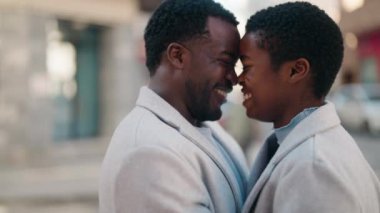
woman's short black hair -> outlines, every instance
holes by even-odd
[[[258,45],[269,52],[273,69],[278,69],[281,64],[287,61],[299,58],[304,58],[308,60],[310,64],[314,83],[314,95],[319,98],[324,97],[330,89],[341,66],[344,51],[342,34],[338,26],[324,11],[309,3],[305,2],[292,2],[282,4],[262,10],[250,17],[246,26],[246,33],[255,33],[259,38]]]
[[[153,13],[146,27],[144,36],[146,55],[146,65],[149,69],[150,75],[153,75],[161,61],[161,56],[170,43],[191,40],[194,36],[201,35],[205,31],[207,19],[209,17],[217,17],[236,26],[238,23],[234,15],[219,4],[211,0],[165,0],[160,5]]]

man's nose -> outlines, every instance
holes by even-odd
[[[233,85],[236,85],[238,82],[238,78],[236,73],[234,69],[233,69],[228,73],[227,78],[228,79],[229,79]]]
[[[245,80],[244,73],[240,74],[237,78],[237,83],[242,86],[243,86]]]

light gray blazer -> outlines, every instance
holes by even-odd
[[[109,146],[102,166],[99,190],[100,213],[112,213],[131,212],[135,213],[152,212],[158,213],[179,212],[215,212],[222,213],[241,212],[246,193],[242,194],[238,192],[239,185],[234,177],[234,173],[226,161],[219,153],[214,145],[208,140],[170,105],[155,93],[147,87],[142,87],[136,106],[126,117],[116,129]],[[244,190],[247,186],[248,168],[242,151],[238,144],[217,124],[212,122],[204,124],[211,128],[214,135],[220,140],[234,162],[237,166],[238,171],[243,177]]]
[[[342,126],[332,103],[327,103],[300,122],[281,144],[276,153],[250,192],[243,209],[244,213],[252,212],[261,213],[380,213],[380,186],[379,181],[362,154],[355,142]],[[255,180],[257,175],[256,169],[262,160],[264,151],[260,150],[256,160],[250,180]]]

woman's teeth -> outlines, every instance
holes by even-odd
[[[244,101],[249,99],[252,98],[252,94],[248,93],[247,93],[245,94],[244,95]]]

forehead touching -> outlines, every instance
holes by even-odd
[[[211,51],[215,54],[228,57],[238,58],[238,52],[240,37],[239,33],[236,27],[230,23],[223,20],[217,17],[210,16],[207,21],[204,33],[200,35],[193,39],[195,45],[201,48],[206,51]]]
[[[267,53],[268,45],[261,35],[253,32],[248,32],[250,33],[245,34],[240,43],[240,49],[239,47],[240,53],[240,58],[242,62],[249,60],[253,60],[257,59],[258,56],[263,53]]]

